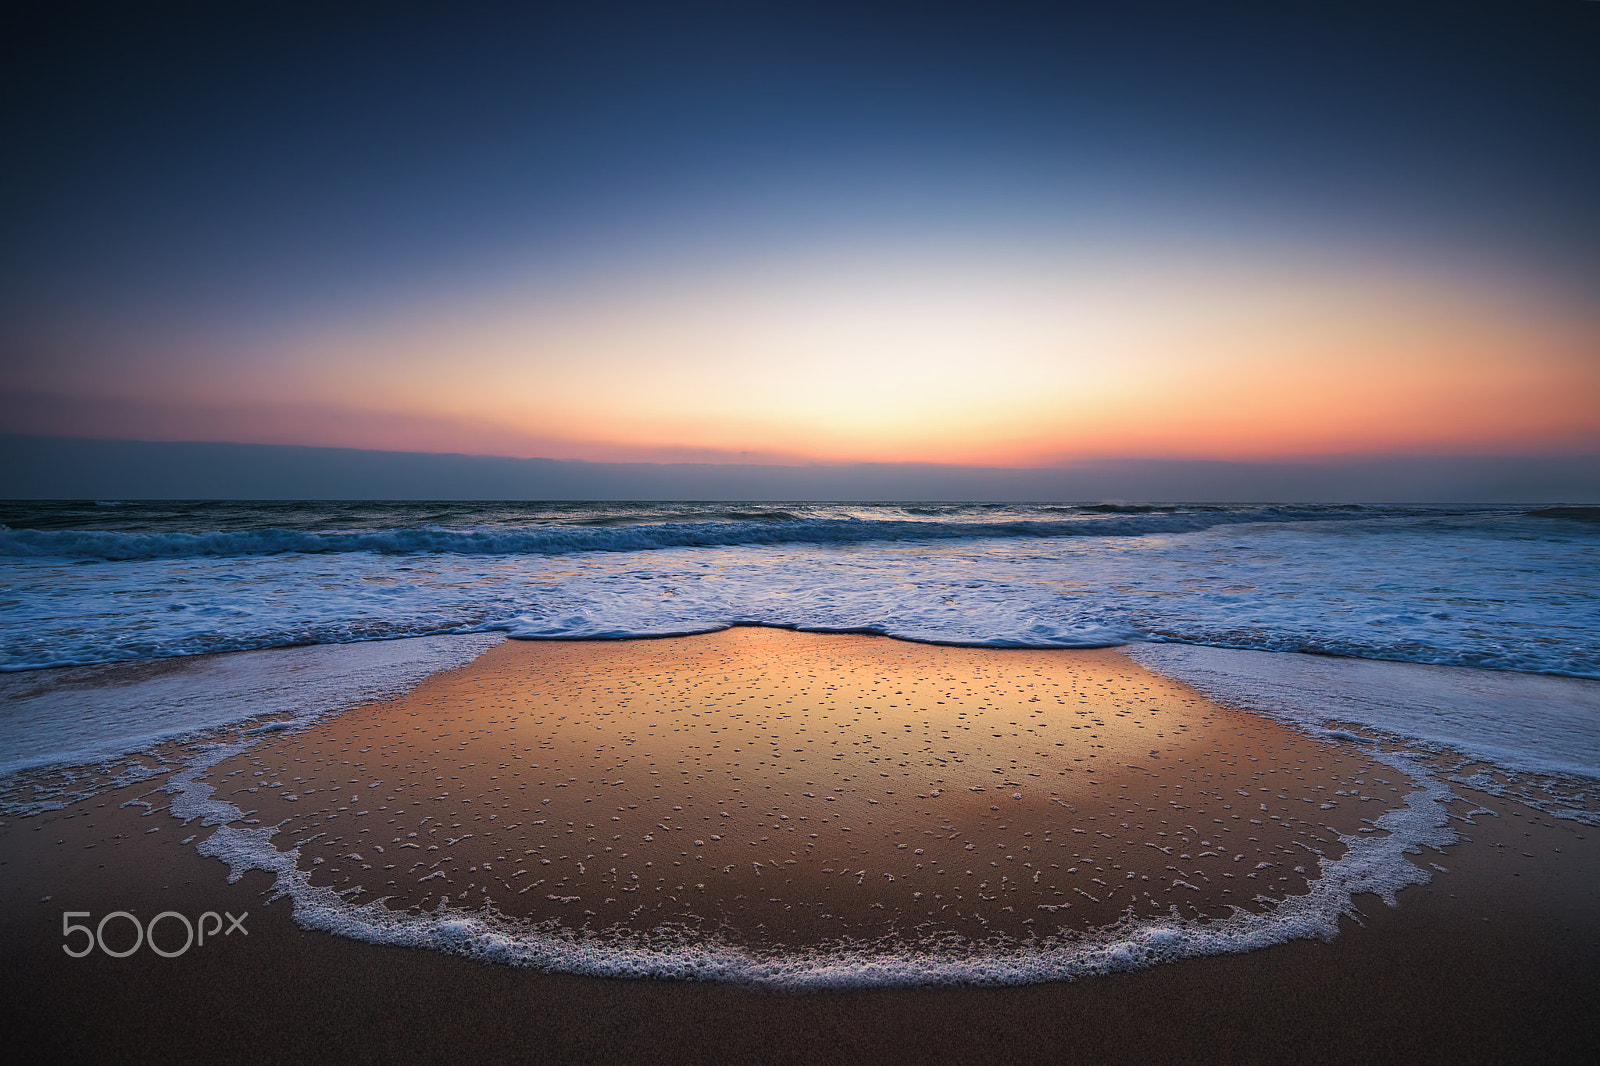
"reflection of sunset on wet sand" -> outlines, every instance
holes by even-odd
[[[897,936],[913,940],[1040,938],[1107,925],[1126,915],[1212,917],[1305,891],[1319,858],[1344,854],[1338,837],[1361,829],[1362,791],[1394,804],[1402,779],[1362,757],[1217,708],[1185,686],[1148,673],[1117,652],[959,649],[864,637],[739,628],[701,637],[629,642],[506,642],[469,667],[434,678],[397,702],[374,704],[240,755],[211,773],[221,796],[242,801],[227,779],[250,779],[244,803],[264,825],[282,822],[278,847],[300,844],[300,867],[359,902],[382,896],[399,909],[478,908],[590,930],[686,927],[744,942],[807,944]]]

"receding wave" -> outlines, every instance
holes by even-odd
[[[389,909],[382,900],[358,904],[332,887],[315,885],[300,865],[300,844],[282,852],[272,843],[278,827],[243,825],[244,812],[198,777],[207,768],[247,748],[243,743],[209,752],[167,782],[173,816],[219,828],[197,846],[199,853],[223,860],[233,880],[252,870],[273,876],[273,899],[288,897],[299,925],[371,943],[429,949],[488,962],[590,976],[711,980],[795,990],[971,984],[1013,986],[1138,970],[1182,959],[1247,952],[1304,938],[1333,939],[1342,919],[1357,916],[1355,897],[1371,892],[1393,907],[1399,889],[1432,881],[1432,873],[1406,858],[1426,846],[1438,849],[1459,839],[1449,822],[1450,788],[1409,760],[1379,752],[1373,758],[1417,779],[1421,786],[1372,822],[1377,836],[1342,836],[1345,856],[1320,862],[1320,873],[1305,895],[1287,895],[1259,913],[1239,906],[1226,918],[1186,919],[1136,919],[1131,916],[1112,927],[1082,935],[1005,943],[999,936],[977,946],[951,942],[919,942],[900,936],[812,949],[758,950],[707,931],[687,930],[659,937],[573,930],[506,918],[492,911],[462,909],[447,903],[420,913]]]
[[[417,527],[381,530],[323,531],[270,528],[238,531],[140,533],[98,530],[41,530],[0,528],[0,556],[124,560],[191,557],[370,552],[384,554],[447,553],[470,555],[539,555],[591,551],[633,552],[657,549],[791,543],[845,544],[875,541],[930,541],[977,538],[1125,537],[1193,532],[1227,524],[1324,520],[1341,516],[1330,508],[1271,507],[1242,510],[1200,510],[1112,513],[1075,509],[1077,517],[1053,520],[977,521],[953,522],[848,518],[798,519],[782,511],[756,519],[593,526],[549,526],[473,528]]]

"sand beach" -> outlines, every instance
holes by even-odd
[[[1401,858],[1416,871],[1362,892],[1347,867],[1395,834],[1377,824],[1425,794],[1433,775],[1400,773],[1377,745],[1317,738],[1218,704],[1114,651],[974,649],[744,627],[696,637],[630,641],[508,641],[408,692],[297,728],[210,738],[233,743],[181,789],[164,774],[93,793],[60,809],[7,818],[0,829],[10,1031],[53,1059],[439,1060],[460,1058],[816,1061],[856,1056],[946,1062],[1000,1050],[1066,1061],[1584,1060],[1600,1036],[1591,1006],[1600,987],[1600,852],[1586,823],[1454,784],[1444,828],[1455,840]],[[101,949],[73,959],[63,912],[243,916],[242,927],[169,958],[133,944],[132,922],[110,919]],[[165,918],[158,943],[172,953],[185,941],[181,921]],[[1323,928],[1330,881],[1352,889]],[[263,839],[286,866],[269,871]]]

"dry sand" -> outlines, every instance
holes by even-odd
[[[705,637],[612,643],[508,643],[396,700],[359,708],[298,733],[273,735],[209,774],[218,791],[299,851],[314,880],[407,910],[450,904],[598,930],[691,928],[766,947],[877,939],[1041,938],[1134,915],[1212,915],[1303,890],[1319,864],[1407,789],[1403,777],[1350,745],[1311,741],[1258,717],[1227,711],[1111,652],[997,651],[921,646],[874,638],[739,629]],[[516,970],[301,931],[258,872],[229,886],[222,863],[194,854],[208,830],[171,819],[149,781],[0,826],[0,932],[7,946],[8,1036],[51,1056],[123,1059],[457,1058],[471,1053],[539,1059],[937,1059],[996,1054],[1184,1061],[1581,1059],[1600,1047],[1600,851],[1583,825],[1557,822],[1514,802],[1463,792],[1463,844],[1416,859],[1442,867],[1431,885],[1403,891],[1399,910],[1363,897],[1364,927],[1346,921],[1340,937],[1091,980],[1009,989],[938,988],[797,994],[704,983],[605,980]],[[165,910],[250,912],[248,930],[167,960],[144,949],[122,960],[62,953],[61,912],[128,910],[146,919]]]

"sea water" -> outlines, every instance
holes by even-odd
[[[157,503],[0,504],[0,670],[166,659],[206,653],[474,633],[530,639],[617,638],[697,633],[742,624],[881,634],[911,640],[993,647],[1087,647],[1137,643],[1167,645],[1140,656],[1149,667],[1181,677],[1225,701],[1307,718],[1336,718],[1531,768],[1600,774],[1599,684],[1521,684],[1513,674],[1600,679],[1600,510],[1342,506],[896,505],[743,504]],[[56,695],[42,703],[12,683],[0,739],[29,765],[50,759],[50,744],[9,735],[47,730],[53,706],[82,725],[84,709]],[[1473,668],[1420,681],[1438,706],[1393,698],[1398,674],[1328,673],[1328,658]],[[215,695],[231,685],[195,676],[197,696],[171,724],[174,732],[238,718],[240,700]],[[137,728],[97,721],[104,750],[120,732],[147,744],[151,721],[138,716]],[[331,706],[359,696],[349,683],[319,682]],[[346,669],[336,655],[304,668],[335,677]],[[1217,649],[1300,654],[1289,657],[1222,656]],[[434,652],[413,651],[408,670],[425,671]]]

